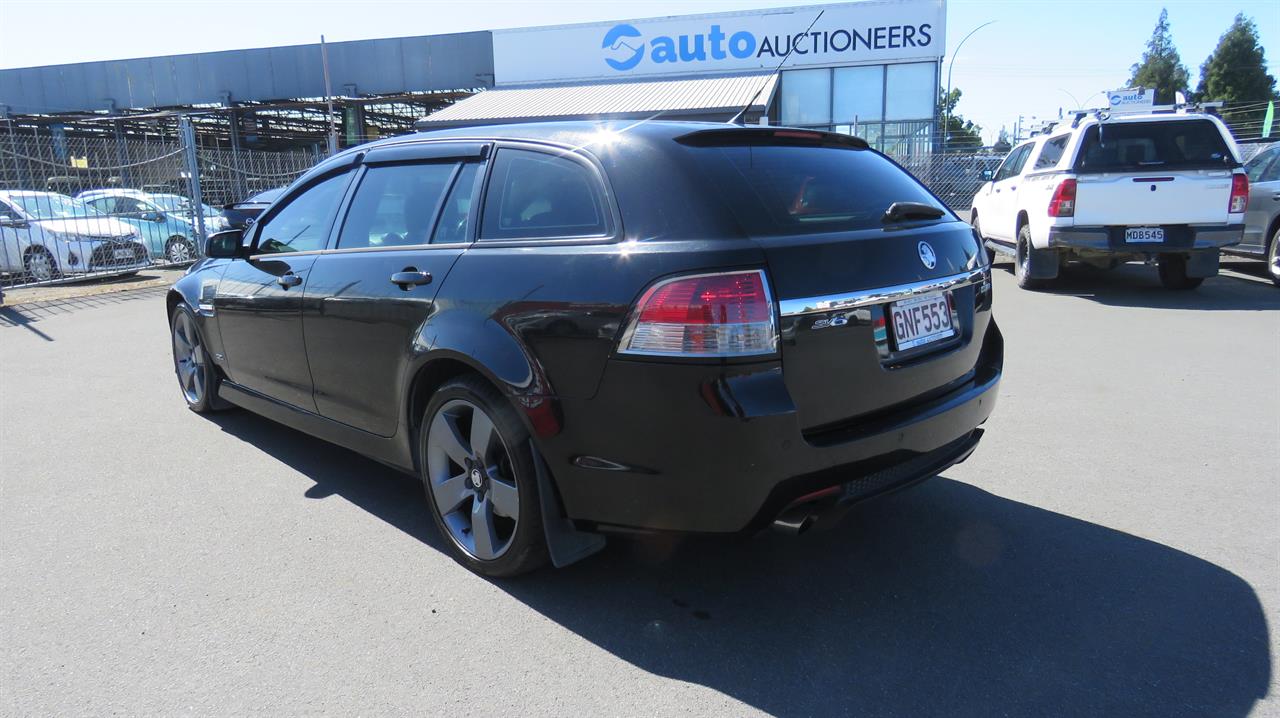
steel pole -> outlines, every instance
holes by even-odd
[[[974,34],[979,30],[996,22],[996,20],[992,20],[976,27],[963,37],[956,47],[952,54],[948,67],[946,98],[948,104],[944,109],[943,148],[945,153],[949,127],[950,109],[949,107],[950,93],[952,89],[952,71],[954,66],[954,62],[959,51],[965,42]]]

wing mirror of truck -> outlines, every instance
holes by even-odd
[[[243,230],[233,229],[215,233],[209,237],[206,244],[206,256],[212,258],[237,258],[243,256],[242,244],[243,236]]]
[[[981,179],[985,182],[988,182],[992,180],[994,175],[993,171],[988,169],[983,169],[980,174]]]

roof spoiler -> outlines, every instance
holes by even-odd
[[[815,146],[862,150],[869,149],[869,144],[861,138],[854,136],[815,130],[768,127],[751,127],[731,126],[723,128],[700,130],[676,137],[674,141],[688,146],[701,147],[754,145],[782,145]]]

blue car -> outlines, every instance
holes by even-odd
[[[153,194],[131,189],[101,189],[80,193],[77,198],[99,212],[118,219],[136,229],[150,256],[174,263],[187,263],[197,258],[198,234],[190,202],[180,195],[166,194]],[[212,208],[202,205],[205,210],[205,227],[207,234],[222,230],[225,222]]]

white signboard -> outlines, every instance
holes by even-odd
[[[1128,88],[1106,92],[1111,112],[1116,113],[1148,112],[1154,107],[1154,90],[1138,87],[1140,88]]]
[[[943,55],[945,35],[945,0],[887,0],[757,11],[683,16],[630,21],[493,31],[495,82],[501,84],[596,79],[624,79],[634,77],[774,69],[790,51],[786,67],[825,66],[913,60],[936,60]],[[809,29],[820,11],[822,17]]]

